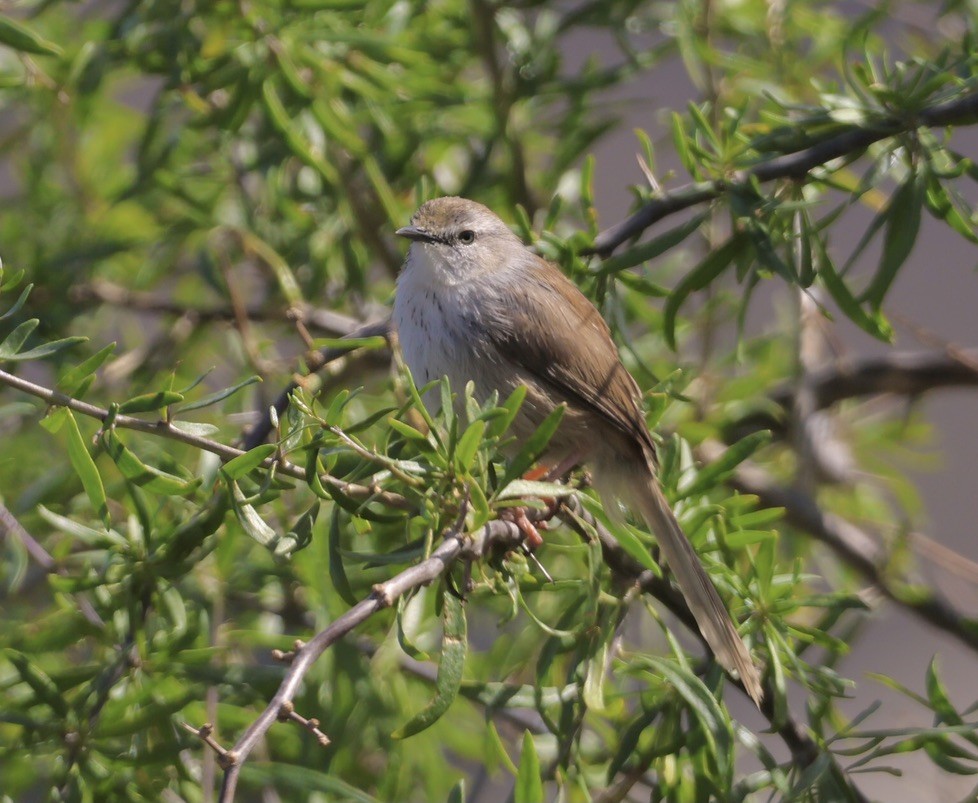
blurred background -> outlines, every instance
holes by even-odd
[[[747,629],[788,668],[775,697],[816,742],[819,762],[794,764],[777,731],[785,722],[729,691],[730,714],[759,737],[759,748],[741,733],[736,772],[726,773],[694,712],[635,667],[643,652],[667,654],[670,646],[641,604],[607,611],[610,581],[572,534],[555,532],[540,558],[563,584],[550,595],[532,587],[534,615],[579,637],[569,648],[505,591],[529,580],[507,565],[473,592],[464,695],[433,728],[405,742],[389,738],[430,696],[442,631],[437,593],[418,593],[393,620],[373,621],[320,661],[296,704],[334,739],[326,753],[300,730],[277,726],[243,783],[242,800],[448,800],[464,775],[471,800],[534,799],[512,776],[524,725],[536,734],[547,800],[784,799],[974,800],[978,568],[975,395],[978,372],[974,113],[917,128],[927,109],[976,92],[975,3],[710,0],[557,3],[425,2],[16,2],[0,8],[0,256],[3,260],[3,370],[103,407],[116,403],[150,421],[169,414],[192,434],[238,445],[289,382],[313,372],[316,351],[386,314],[404,249],[391,234],[424,198],[457,193],[486,203],[575,279],[605,313],[663,437],[670,491],[695,481],[694,450],[734,437],[759,416],[776,430],[774,443],[751,454],[752,463],[873,537],[885,590],[793,522],[759,523],[736,550],[703,550],[736,609],[770,616]],[[0,670],[0,787],[11,800],[214,800],[221,773],[212,754],[179,726],[215,720],[228,747],[268,701],[282,675],[267,653],[338,618],[457,513],[430,503],[412,517],[320,499],[302,482],[282,488],[253,470],[228,478],[208,450],[128,432],[129,466],[97,439],[95,422],[71,419],[7,385],[0,393],[0,498],[5,508],[1,605],[8,627]],[[385,418],[407,402],[380,342],[300,383],[330,411],[282,412],[279,434],[296,465],[319,450],[334,475],[365,484],[375,469],[337,442],[313,440],[332,412],[370,448],[399,459],[412,453]],[[946,359],[968,376],[954,383],[938,372],[924,393],[876,393],[840,401],[810,417],[831,465],[812,460],[791,409],[774,401],[815,373],[908,352]],[[608,246],[601,233],[649,203],[840,136],[894,126],[892,132],[805,176],[727,187]],[[569,743],[530,702],[513,721],[474,701],[496,682],[523,689],[595,682],[609,702],[600,708],[593,687],[575,699]],[[687,524],[708,506],[719,511],[697,546],[747,530],[718,477],[683,502]],[[765,599],[760,571],[776,531],[778,592]],[[743,241],[737,256],[689,287],[709,258],[731,240]],[[862,740],[831,740],[878,699]],[[101,512],[78,443],[91,452],[108,500]],[[936,598],[954,619],[944,633],[920,616]],[[898,745],[866,764],[877,772],[835,773],[881,745]],[[667,249],[643,255],[644,244],[696,222]],[[267,537],[232,494],[236,482],[273,535]],[[670,750],[650,742],[672,728],[686,740]],[[582,638],[600,611],[608,638]],[[457,489],[436,471],[444,500]],[[488,472],[467,478],[493,492]],[[35,360],[24,350],[55,343]],[[385,490],[412,494],[387,476]]]

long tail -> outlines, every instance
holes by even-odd
[[[647,477],[635,477],[631,502],[638,510],[656,537],[662,552],[676,579],[707,643],[723,667],[738,674],[748,693],[760,708],[763,696],[760,674],[736,629],[725,606],[692,546],[683,532],[662,491],[658,481],[650,470]]]

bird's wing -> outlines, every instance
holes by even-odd
[[[622,364],[608,327],[596,308],[558,268],[539,258],[519,279],[505,285],[500,306],[492,311],[493,325],[489,327],[489,336],[502,356],[560,392],[567,398],[574,399],[595,411],[611,425],[642,445],[651,460],[655,462],[655,447],[644,419],[638,386]],[[537,335],[531,340],[524,335],[531,330]]]

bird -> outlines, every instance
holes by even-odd
[[[579,464],[588,466],[603,505],[623,503],[642,517],[654,535],[705,640],[722,667],[738,676],[749,695],[759,707],[763,698],[761,676],[724,603],[672,511],[658,479],[656,446],[645,420],[639,387],[622,363],[610,331],[598,310],[557,266],[532,252],[501,218],[484,205],[465,198],[449,196],[426,201],[396,234],[411,241],[396,287],[392,321],[403,359],[419,386],[446,376],[454,389],[473,382],[475,398],[483,403],[495,392],[502,399],[523,385],[527,393],[510,430],[519,443],[529,437],[558,406],[566,408],[543,460],[566,470]],[[426,394],[425,406],[437,412],[440,395]]]

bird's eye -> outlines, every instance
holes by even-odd
[[[470,244],[474,241],[475,237],[475,233],[471,230],[462,230],[458,235],[458,241],[463,244]]]

